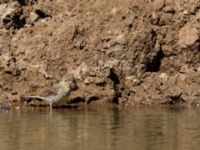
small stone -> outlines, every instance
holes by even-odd
[[[87,65],[85,64],[87,63],[82,63],[78,68],[72,71],[72,74],[74,74],[74,77],[77,79],[81,79],[86,73],[87,75],[87,73],[89,69]]]
[[[118,11],[117,8],[113,8],[111,11],[112,16],[113,15],[116,15]]]
[[[199,36],[198,29],[190,25],[185,25],[187,26],[182,27],[179,32],[179,36],[178,45],[182,48],[189,48],[187,47],[192,46],[199,40]]]
[[[37,21],[38,17],[39,18],[38,14],[34,13],[36,12],[31,12],[30,15],[30,20],[33,22]]]
[[[125,36],[121,34],[122,35],[118,35],[115,40],[115,42],[120,44],[124,44],[126,40],[125,41]]]
[[[166,55],[168,57],[169,56],[176,55],[177,51],[174,50],[172,46],[171,48],[171,45],[162,45],[161,47],[165,57]]]
[[[166,81],[170,78],[169,77],[166,73],[161,73],[159,76],[160,79],[164,81]]]
[[[1,15],[5,13],[5,11],[7,4],[1,4],[0,7],[0,16],[3,16]]]
[[[86,77],[84,81],[85,84],[89,84],[94,83],[94,78],[90,77]]]
[[[1,109],[5,110],[9,110],[10,109],[10,105],[9,102],[8,97],[5,97],[2,101],[0,107]]]
[[[165,4],[165,0],[157,0],[153,2],[153,6],[154,10],[158,10],[157,11],[162,9],[163,8]]]
[[[180,70],[181,73],[188,73],[189,71],[188,67],[189,66],[185,65],[181,67]]]
[[[175,11],[173,7],[174,6],[169,6],[171,5],[167,6],[163,8],[163,12],[168,13],[174,13]]]
[[[200,67],[198,67],[197,70],[198,73],[200,73]]]
[[[182,82],[186,80],[186,75],[184,74],[179,74],[177,78],[178,80]]]

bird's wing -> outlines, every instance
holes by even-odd
[[[42,96],[46,97],[50,96],[54,96],[58,94],[58,91],[59,87],[58,86],[54,86],[49,89],[43,92]]]
[[[42,100],[46,100],[46,98],[45,97],[37,96],[25,96],[24,95],[23,100],[28,101],[32,101],[34,99],[41,101]]]

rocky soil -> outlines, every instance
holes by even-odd
[[[67,104],[74,105],[86,104],[98,106],[105,103],[107,105],[114,103],[129,106],[140,104],[186,104],[199,106],[200,102],[200,0],[194,0],[108,0],[18,0],[0,0],[0,98],[7,96],[13,102],[20,102],[22,96],[29,95],[40,95],[44,90],[48,89],[65,75],[73,75],[78,88],[71,93],[70,97],[66,100]]]

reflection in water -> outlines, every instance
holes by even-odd
[[[0,112],[0,148],[6,150],[14,150],[19,149],[23,150],[27,149],[31,150],[33,149],[42,150],[46,149],[53,150],[57,149],[82,150],[91,149],[100,150],[104,149],[109,150],[135,149],[156,150],[161,150],[159,149],[167,150],[171,149],[178,150],[198,149],[200,140],[200,120],[199,118],[200,112],[197,108],[196,110],[175,108],[158,108],[154,109],[150,108],[142,108],[144,109],[124,110],[115,109],[111,110],[94,111],[74,110],[58,110],[51,112],[53,113],[32,111],[24,112],[16,111]]]

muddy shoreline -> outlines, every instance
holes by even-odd
[[[28,95],[41,95],[45,90],[50,88],[60,80],[65,75],[73,75],[78,88],[72,92],[66,101],[66,105],[95,105],[95,107],[102,105],[119,105],[130,106],[141,105],[178,104],[199,106],[200,102],[200,4],[199,0],[179,0],[175,1],[167,0],[159,0],[155,1],[147,0],[104,0],[100,1],[90,0],[71,0],[67,1],[61,0],[48,1],[26,0],[5,0],[0,3],[0,100],[7,96],[14,105],[21,102],[21,97]],[[33,102],[33,104],[39,105],[43,103]]]

